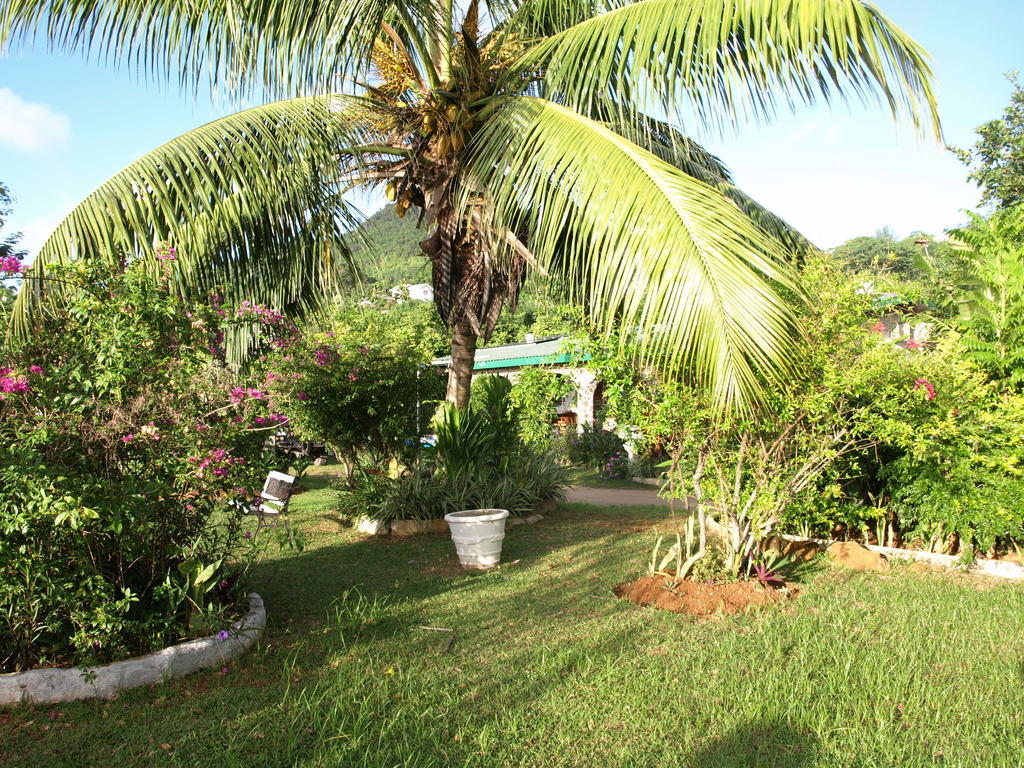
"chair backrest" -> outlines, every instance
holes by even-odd
[[[288,500],[292,492],[296,478],[295,477],[281,472],[271,471],[268,475],[263,488],[263,496],[284,502]]]

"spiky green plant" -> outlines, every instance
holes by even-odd
[[[796,318],[784,295],[794,282],[786,257],[803,239],[735,187],[727,169],[691,137],[773,117],[778,109],[848,98],[875,99],[922,130],[940,130],[924,51],[871,4],[860,0],[422,0],[0,0],[0,46],[43,36],[58,51],[90,54],[193,89],[208,78],[218,91],[242,98],[285,98],[205,125],[159,148],[114,176],[76,208],[45,243],[15,312],[15,331],[29,333],[31,310],[62,287],[45,279],[48,265],[74,258],[149,258],[162,240],[178,248],[173,278],[184,293],[225,287],[231,295],[298,312],[312,308],[330,291],[334,268],[347,260],[346,227],[352,213],[341,195],[357,187],[382,185],[402,215],[414,207],[429,232],[421,247],[432,263],[437,309],[453,336],[448,400],[465,406],[477,339],[489,335],[503,307],[513,303],[528,270],[559,276],[573,299],[588,304],[597,327],[633,327],[646,354],[714,391],[722,405],[756,398],[766,381],[792,369]]]

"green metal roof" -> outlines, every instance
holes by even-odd
[[[572,361],[572,355],[563,349],[565,336],[540,337],[532,342],[526,342],[490,347],[479,348],[476,350],[474,370],[502,369],[544,365],[563,364]],[[432,360],[434,366],[448,366],[452,362],[449,355]]]

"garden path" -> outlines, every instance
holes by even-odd
[[[566,500],[570,503],[579,503],[600,506],[668,506],[668,500],[659,496],[657,490],[604,488],[583,486],[573,486],[568,490]]]

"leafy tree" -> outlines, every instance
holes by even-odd
[[[917,231],[902,239],[897,239],[892,229],[887,227],[878,230],[873,236],[862,236],[851,239],[833,249],[832,254],[847,271],[854,273],[868,273],[880,276],[886,275],[899,279],[920,279],[923,275],[918,263],[922,250],[922,243],[927,242],[931,256],[939,262],[943,261],[948,257],[950,246],[944,241],[935,241],[931,235]]]
[[[0,181],[0,259],[7,258],[23,258],[26,252],[18,246],[21,238],[21,233],[3,234],[3,228],[7,218],[12,211],[12,200],[8,187]]]
[[[1024,203],[1024,91],[1017,72],[1011,72],[1006,75],[1014,87],[1009,102],[1003,113],[1003,117],[984,124],[976,130],[979,138],[971,149],[950,148],[971,171],[968,177],[982,189],[981,203],[999,208],[1011,207]]]
[[[956,247],[952,257],[957,268],[941,272],[933,259],[924,261],[944,293],[947,306],[956,311],[954,323],[964,335],[963,342],[969,355],[994,379],[1006,380],[1013,388],[1024,389],[1024,205],[998,211],[987,218],[972,213],[969,227],[951,231]]]
[[[0,5],[0,43],[29,39],[43,30],[57,50],[100,53],[149,74],[195,85],[203,78],[234,94],[286,97],[200,127],[150,153],[101,186],[62,223],[40,252],[38,272],[77,253],[98,257],[149,256],[154,241],[173,242],[181,254],[173,279],[186,294],[221,284],[232,294],[289,311],[307,310],[331,290],[335,265],[350,259],[345,226],[352,213],[337,191],[383,183],[400,216],[415,206],[430,230],[421,247],[431,262],[437,309],[453,338],[448,400],[467,403],[475,346],[491,334],[505,305],[514,305],[528,270],[563,277],[574,298],[606,329],[618,322],[641,329],[644,350],[714,393],[720,403],[738,403],[762,392],[765,379],[784,378],[794,359],[797,318],[782,289],[794,284],[788,258],[804,239],[734,186],[727,168],[680,129],[718,131],[745,118],[770,119],[780,106],[871,94],[922,129],[939,130],[930,71],[921,47],[864,0],[753,0],[739,4],[708,0],[492,0],[456,4],[448,0],[244,0],[198,4],[191,0],[73,0],[55,5],[45,0],[8,0]],[[19,317],[39,299],[38,292],[22,292]]]
[[[18,247],[21,239],[20,233],[2,234],[6,218],[12,212],[12,200],[7,186],[0,182],[0,260],[7,259],[22,259],[26,252]],[[0,321],[7,316],[14,301],[16,289],[0,280]]]
[[[290,427],[301,437],[326,443],[346,464],[351,477],[361,457],[385,469],[391,459],[415,450],[415,440],[428,422],[420,404],[435,402],[443,395],[443,382],[437,370],[430,366],[432,328],[405,322],[409,317],[359,308],[341,313],[321,327],[311,327],[269,358],[265,381],[273,403],[288,418]]]
[[[887,227],[877,231],[873,236],[860,236],[847,241],[833,250],[833,255],[851,272],[893,273],[903,276],[909,275],[913,270],[916,253],[918,249],[912,241],[897,239],[893,230]]]

